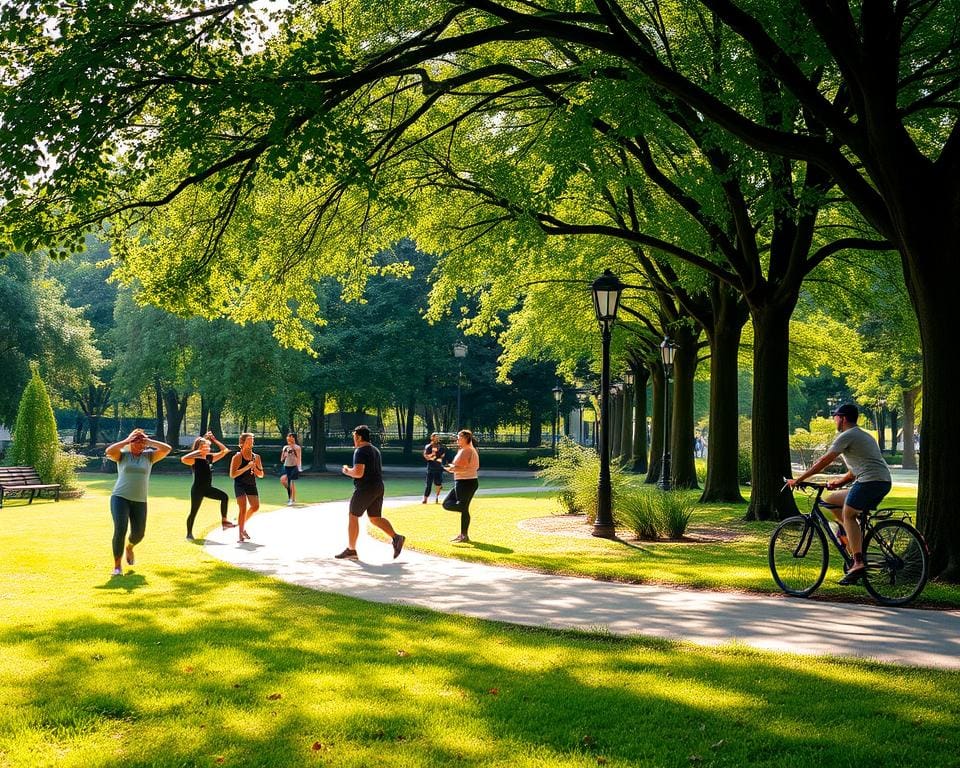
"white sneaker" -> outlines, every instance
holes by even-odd
[[[123,574],[122,568],[117,567],[112,570],[111,576],[122,576]]]
[[[287,502],[286,506],[292,506],[296,503],[291,499]]]

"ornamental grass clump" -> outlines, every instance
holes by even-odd
[[[656,492],[649,489],[637,488],[630,488],[621,493],[615,500],[615,515],[620,524],[633,532],[639,539],[654,540],[658,538],[658,524],[659,512],[656,500]]]
[[[600,458],[594,449],[582,446],[567,438],[562,438],[558,444],[556,457],[537,459],[535,463],[540,468],[536,475],[548,484],[558,486],[558,498],[564,511],[569,514],[586,514],[588,523],[592,524],[595,520],[597,507]],[[619,466],[611,464],[610,469],[612,495],[615,501],[628,487],[628,480]],[[616,509],[614,515],[616,523]]]
[[[625,488],[615,499],[615,517],[618,523],[632,531],[641,540],[655,540],[659,538],[678,539],[684,535],[693,513],[694,507],[686,493],[682,491],[665,491],[649,488]]]
[[[684,536],[694,510],[694,506],[687,494],[682,491],[667,491],[660,493],[659,506],[659,527],[662,534],[671,539],[678,539]]]

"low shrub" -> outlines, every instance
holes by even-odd
[[[567,438],[562,438],[558,444],[556,457],[547,457],[534,460],[530,464],[540,467],[537,476],[548,483],[558,486],[558,497],[562,508],[568,513],[586,514],[588,522],[592,524],[596,518],[600,464],[599,456],[594,449],[582,446]],[[611,462],[610,469],[612,497],[616,500],[628,486],[628,479],[619,466]]]
[[[77,471],[87,468],[88,457],[70,451],[60,451],[54,458],[51,471],[51,482],[61,484],[61,491],[83,490],[76,476]]]

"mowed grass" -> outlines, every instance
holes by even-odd
[[[467,560],[536,569],[545,572],[631,582],[658,583],[709,589],[780,593],[769,571],[767,555],[769,539],[776,522],[745,522],[746,504],[695,504],[688,542],[638,541],[629,531],[620,531],[619,542],[590,537],[539,532],[524,522],[536,518],[564,516],[555,493],[546,491],[539,493],[475,497],[471,507],[470,544],[454,544],[449,541],[459,530],[459,513],[437,512],[428,505],[409,505],[390,512],[391,520],[401,526],[412,548]],[[814,598],[873,602],[861,586],[845,587],[835,583],[843,576],[840,555],[831,549],[830,570]],[[929,582],[916,604],[940,608],[960,608],[960,586]],[[916,491],[903,486],[895,487],[883,505],[916,510]],[[797,493],[797,504],[804,513],[810,510],[810,499]],[[583,524],[579,531],[587,535],[591,529]],[[694,490],[689,497],[695,502],[700,493]],[[490,486],[481,478],[481,489]]]
[[[4,766],[516,766],[854,766],[858,764],[959,767],[960,674],[757,652],[737,647],[706,650],[689,645],[527,629],[365,602],[307,590],[231,568],[182,540],[187,485],[182,478],[155,477],[146,540],[137,550],[138,562],[121,579],[110,579],[109,477],[90,480],[88,497],[73,501],[5,505],[0,514],[0,762]],[[216,524],[216,507],[207,501],[199,521]],[[479,498],[478,526],[489,500]]]

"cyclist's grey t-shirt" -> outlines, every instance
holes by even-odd
[[[837,435],[828,451],[842,454],[845,464],[859,482],[885,481],[890,483],[891,477],[888,467],[882,456],[878,445],[871,435],[855,425]]]

